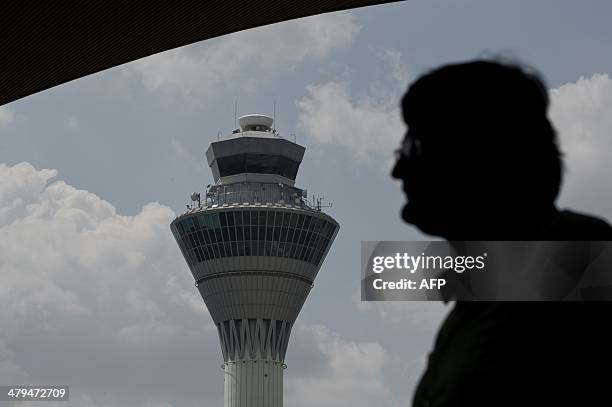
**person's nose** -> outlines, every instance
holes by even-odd
[[[391,173],[391,177],[395,179],[402,179],[405,173],[406,163],[407,158],[402,155],[399,155]]]

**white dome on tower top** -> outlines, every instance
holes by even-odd
[[[239,124],[242,131],[252,130],[269,131],[273,123],[273,118],[265,115],[255,114],[250,114],[239,117]]]

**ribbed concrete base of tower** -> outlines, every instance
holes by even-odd
[[[225,378],[224,389],[224,407],[282,407],[283,403],[283,376],[284,366],[283,362],[260,360],[229,361],[224,364]]]

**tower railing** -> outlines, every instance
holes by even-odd
[[[205,207],[214,205],[233,204],[287,204],[304,206],[308,208],[313,209],[305,199],[305,195],[304,190],[283,184],[269,183],[255,183],[249,182],[247,183],[221,184],[212,186],[206,191],[205,198],[202,203]]]

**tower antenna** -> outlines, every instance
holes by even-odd
[[[273,131],[275,130],[276,120],[276,100],[274,100],[273,105]]]
[[[238,128],[237,127],[237,98],[235,98],[234,121],[234,129]]]

